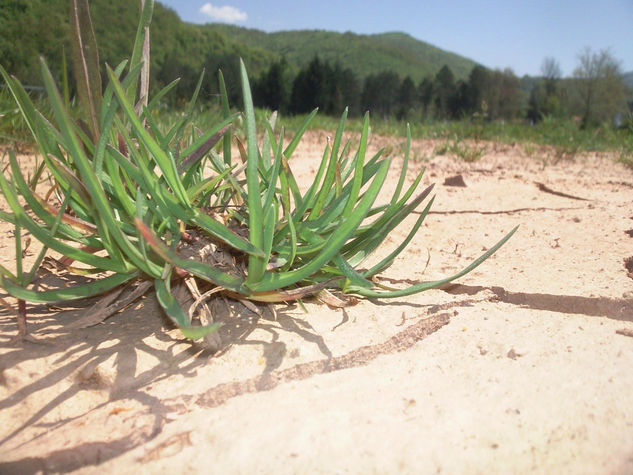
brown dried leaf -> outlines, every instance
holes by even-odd
[[[355,305],[358,303],[358,299],[352,296],[341,296],[344,298],[341,298],[333,294],[327,289],[324,289],[316,294],[316,298],[323,303],[327,305],[331,308],[343,308]]]

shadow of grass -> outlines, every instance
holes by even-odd
[[[440,288],[446,292],[455,295],[474,295],[485,290],[489,290],[493,292],[498,300],[505,303],[537,310],[542,310],[570,314],[579,314],[596,317],[604,317],[615,320],[626,321],[633,321],[633,299],[621,299],[605,297],[586,297],[582,296],[536,293],[513,292],[497,286],[488,287],[457,284],[449,284]]]
[[[184,340],[165,316],[152,294],[145,297],[132,307],[93,327],[69,331],[64,329],[80,316],[85,307],[94,302],[84,301],[84,307],[51,307],[40,305],[28,307],[29,332],[36,337],[40,344],[26,342],[17,348],[8,345],[10,334],[16,331],[15,317],[5,311],[0,316],[0,340],[0,374],[34,360],[38,360],[49,366],[44,374],[20,376],[27,383],[10,393],[10,383],[0,377],[0,382],[9,390],[8,397],[0,401],[0,411],[15,410],[34,394],[42,393],[44,403],[35,409],[17,426],[9,425],[0,431],[0,450],[6,454],[15,448],[31,445],[47,432],[61,430],[66,426],[116,401],[136,400],[153,419],[151,426],[129,427],[125,437],[117,441],[90,442],[76,448],[88,451],[79,460],[64,450],[50,452],[52,459],[38,457],[25,458],[11,466],[24,474],[40,466],[44,458],[48,471],[60,461],[65,470],[98,463],[106,457],[118,455],[150,440],[159,433],[174,408],[148,393],[152,385],[175,375],[192,379],[199,368],[205,366],[212,354],[201,345]],[[283,307],[273,314],[264,308],[261,315],[254,314],[238,302],[219,303],[215,317],[222,325],[219,331],[224,344],[214,357],[221,358],[233,345],[262,345],[265,362],[263,373],[269,373],[280,367],[286,355],[285,344],[280,341],[280,332],[290,332],[315,345],[329,359],[331,353],[322,337],[304,320],[287,315],[295,306]],[[56,412],[84,390],[105,391],[100,401],[81,413],[50,423]],[[263,330],[271,335],[269,340],[252,338],[254,330]],[[110,359],[114,369],[108,374],[102,374],[100,367]],[[64,389],[48,397],[44,392],[53,390],[58,386]]]

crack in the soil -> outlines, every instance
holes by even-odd
[[[457,311],[447,312],[451,308],[468,306],[492,299],[489,293],[484,293],[483,297],[466,299],[433,306],[428,309],[426,317],[418,316],[421,320],[407,327],[381,343],[359,347],[343,355],[298,364],[284,370],[273,371],[248,379],[219,384],[201,394],[180,396],[171,400],[176,411],[181,413],[190,411],[191,403],[201,407],[210,408],[219,406],[231,399],[244,394],[261,392],[271,390],[283,383],[307,379],[312,376],[329,373],[343,369],[358,367],[366,365],[379,356],[404,351],[449,323],[451,315],[455,315]]]
[[[303,380],[315,375],[328,373],[344,369],[362,366],[367,364],[378,356],[406,350],[429,335],[435,332],[450,322],[450,317],[449,313],[441,313],[419,321],[394,335],[382,343],[360,347],[340,356],[335,356],[331,358],[298,364],[288,369],[275,371],[245,380],[221,384],[196,397],[194,401],[196,405],[207,408],[216,407],[237,396],[244,394],[270,390],[285,382]]]
[[[507,210],[488,211],[476,210],[449,210],[445,211],[437,210],[433,210],[429,211],[429,214],[451,215],[452,214],[473,214],[488,215],[509,214],[513,214],[523,212],[552,211],[565,211],[586,209],[586,207],[561,207],[557,208],[545,207],[526,207],[524,208],[519,208]],[[421,211],[413,211],[412,214],[421,214]]]

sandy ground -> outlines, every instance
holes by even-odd
[[[460,269],[518,224],[521,229],[496,255],[452,286],[393,301],[364,301],[350,308],[334,310],[316,302],[278,307],[276,319],[266,308],[260,317],[241,307],[222,321],[223,349],[214,356],[189,343],[165,320],[151,296],[98,326],[69,332],[66,327],[81,314],[82,308],[30,307],[29,329],[41,344],[8,345],[17,330],[13,314],[0,314],[0,473],[465,473],[633,473],[633,281],[624,261],[633,255],[633,173],[607,156],[588,154],[563,160],[546,148],[484,144],[487,153],[474,164],[432,153],[439,143],[414,142],[412,168],[409,178],[426,165],[423,183],[436,183],[434,209],[403,256],[384,274],[397,286],[412,280],[432,280]],[[325,145],[326,133],[311,132],[296,153],[292,166],[303,183],[309,183]],[[370,149],[390,145],[396,172],[401,165],[401,144],[395,139],[373,137]],[[10,265],[12,238],[4,231],[0,241],[2,264]],[[405,237],[410,220],[385,243],[385,253]],[[447,186],[444,179],[461,174],[466,187]],[[395,186],[395,175],[386,188]]]

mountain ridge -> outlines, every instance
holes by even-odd
[[[388,70],[397,72],[401,77],[410,76],[417,83],[423,78],[434,74],[446,64],[458,78],[465,79],[477,62],[454,53],[443,50],[429,43],[417,39],[407,33],[395,31],[373,34],[360,34],[347,31],[342,33],[334,31],[317,29],[305,30],[290,30],[271,32],[219,23],[206,23],[203,28],[221,33],[232,40],[251,46],[259,46],[277,54],[300,68],[305,66],[316,56],[331,63],[338,63],[355,71],[360,78]]]

